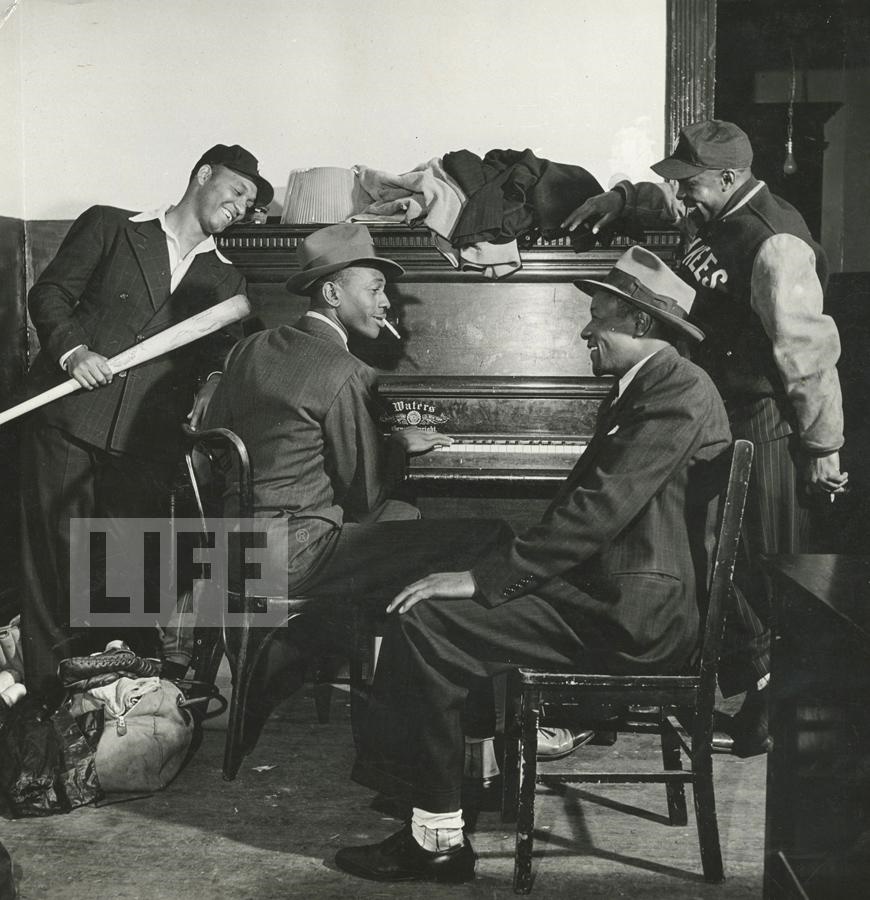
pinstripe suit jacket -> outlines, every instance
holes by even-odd
[[[29,310],[42,346],[28,378],[28,393],[35,393],[67,378],[57,363],[63,354],[81,343],[108,358],[182,320],[245,289],[243,275],[212,252],[197,255],[175,292],[170,294],[169,258],[165,235],[157,221],[130,222],[131,211],[96,205],[76,219],[57,253],[29,293]],[[181,424],[193,401],[197,379],[220,367],[225,354],[232,344],[232,336],[220,333],[134,368],[105,387],[79,392],[41,408],[37,414],[43,422],[57,426],[95,446],[155,458],[176,456]]]
[[[692,503],[696,485],[731,441],[727,417],[719,393],[704,372],[668,346],[649,358],[617,402],[605,401],[591,442],[539,523],[487,558],[472,570],[484,603],[492,606],[531,593],[550,601],[588,642],[591,660],[612,672],[670,668],[682,665],[695,648],[699,618],[695,584],[700,565],[696,537],[703,537],[707,513],[706,503]]]
[[[375,392],[376,372],[348,351],[334,328],[315,318],[304,316],[295,324],[258,332],[238,343],[228,357],[225,372],[208,408],[205,421],[208,426],[228,426],[242,438],[250,454],[256,511],[273,516],[279,510],[292,519],[305,536],[291,541],[288,560],[291,578],[300,577],[313,566],[323,549],[320,539],[333,533],[343,522],[364,519],[386,499],[395,476],[377,419],[383,409]],[[236,486],[232,484],[226,495],[228,512],[235,512]]]

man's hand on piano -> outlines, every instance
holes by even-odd
[[[453,572],[433,573],[405,587],[390,603],[386,609],[387,614],[393,612],[405,613],[422,600],[433,599],[451,600],[473,598],[477,587],[470,571]]]
[[[578,227],[582,225],[590,229],[593,234],[598,234],[599,230],[608,225],[619,217],[625,205],[625,197],[621,192],[611,190],[587,199],[582,205],[577,208],[561,223],[561,227],[573,232]]]
[[[407,454],[414,455],[425,453],[437,447],[449,446],[453,441],[449,436],[433,431],[427,431],[415,426],[411,426],[391,432],[390,438],[399,443]]]

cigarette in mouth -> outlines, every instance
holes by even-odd
[[[388,320],[384,319],[384,325],[397,340],[402,338],[397,330]]]

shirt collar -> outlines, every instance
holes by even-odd
[[[729,204],[718,218],[723,219],[730,215],[747,203],[765,186],[765,182],[752,178],[743,185],[732,197]]]
[[[341,337],[346,350],[348,348],[348,341],[347,336],[343,329],[328,317],[316,311],[307,310],[304,315],[324,322],[334,329]]]
[[[138,213],[130,217],[131,222],[143,222],[157,220],[165,234],[177,243],[177,238],[174,232],[166,224],[166,213],[173,207],[170,203],[153,210]],[[218,249],[213,235],[209,235],[189,252],[194,256],[201,253],[214,251],[221,262],[232,266],[231,261],[224,256]]]
[[[617,393],[614,402],[622,396],[639,371],[646,362],[663,348],[659,348],[642,359],[633,366],[619,379],[617,387]]]

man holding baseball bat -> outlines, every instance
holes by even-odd
[[[93,206],[75,221],[57,253],[29,293],[29,311],[42,345],[27,382],[34,394],[70,377],[84,389],[39,408],[25,424],[21,459],[23,584],[22,621],[26,684],[30,692],[47,693],[54,687],[57,662],[62,657],[98,649],[106,637],[96,633],[69,640],[69,520],[78,517],[112,518],[166,516],[170,480],[178,457],[179,424],[186,413],[195,425],[206,408],[232,337],[219,332],[114,375],[109,358],[245,290],[244,277],[218,252],[213,236],[241,219],[254,203],[269,204],[273,187],[259,175],[257,159],[241,146],[218,144],[205,153],[192,170],[186,190],[178,204],[141,214],[106,206]],[[154,647],[139,646],[143,654]]]

